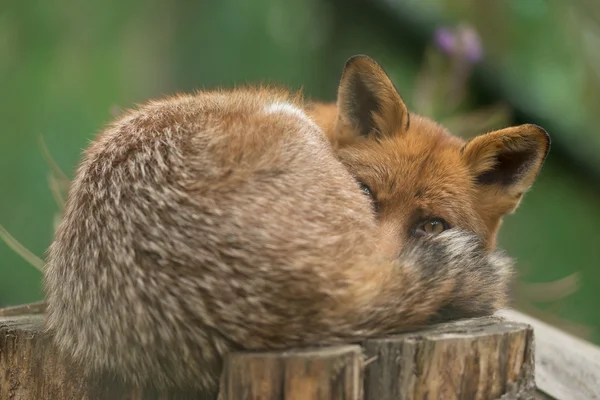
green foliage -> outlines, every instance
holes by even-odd
[[[0,118],[4,124],[1,136],[0,211],[1,235],[10,246],[0,245],[0,307],[42,299],[40,271],[42,255],[49,244],[64,201],[69,177],[77,164],[81,150],[119,107],[130,108],[137,102],[179,91],[263,81],[303,88],[307,96],[333,101],[343,64],[350,55],[367,53],[383,64],[411,109],[438,119],[456,133],[467,137],[512,124],[512,110],[507,103],[481,104],[468,88],[469,76],[475,65],[466,66],[457,53],[439,52],[433,44],[421,58],[415,56],[407,37],[391,37],[379,14],[369,11],[368,3],[309,0],[277,0],[200,2],[126,1],[81,2],[49,0],[44,2],[6,2],[0,13]],[[481,39],[484,71],[492,74],[498,91],[517,100],[513,103],[560,126],[570,136],[559,138],[593,168],[599,164],[600,136],[594,133],[600,117],[600,68],[596,54],[600,9],[593,1],[568,2],[531,0],[484,2],[469,0],[406,0],[403,4],[418,15],[475,28]],[[517,257],[521,277],[516,292],[519,307],[600,343],[600,316],[595,309],[600,288],[599,247],[600,232],[594,228],[600,220],[599,193],[553,159],[552,151],[538,182],[524,200],[516,216],[507,218],[500,244]],[[43,136],[51,152],[43,144],[41,154],[37,142]]]

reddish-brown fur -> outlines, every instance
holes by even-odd
[[[550,146],[550,138],[544,130],[534,125],[525,125],[504,129],[479,136],[468,142],[451,135],[446,129],[430,119],[409,112],[390,79],[381,67],[373,60],[364,56],[356,56],[348,61],[341,80],[337,104],[314,103],[307,106],[308,114],[324,129],[335,148],[338,157],[357,180],[367,185],[372,190],[379,209],[378,218],[383,244],[388,251],[399,253],[411,235],[411,230],[418,222],[428,218],[441,217],[454,227],[461,227],[482,237],[488,249],[495,249],[497,233],[503,217],[516,209],[523,195],[533,183],[541,168]],[[365,120],[369,113],[372,120]],[[363,101],[356,101],[362,95]]]
[[[496,219],[478,208],[482,199],[512,207],[504,194],[523,185],[477,187],[476,180],[500,165],[489,157],[499,154],[488,143],[504,142],[506,135],[469,144],[461,153],[462,142],[443,133],[442,127],[407,113],[396,98],[385,75],[367,58],[356,58],[348,64],[340,88],[339,115],[326,130],[333,142],[303,111],[303,99],[276,89],[243,89],[203,92],[152,101],[115,119],[87,148],[69,193],[64,215],[48,254],[45,281],[47,300],[47,325],[59,349],[89,373],[108,371],[137,384],[214,390],[224,355],[235,349],[276,349],[359,340],[369,336],[416,328],[444,319],[490,314],[505,303],[512,261],[489,247]],[[416,217],[443,216],[455,226],[437,235],[409,235]],[[366,95],[385,97],[382,108],[360,110],[364,97],[346,84],[354,72],[376,90]],[[355,177],[376,189],[379,212],[363,192]],[[516,148],[542,130],[516,127],[525,140],[515,140]],[[543,145],[532,159],[536,165],[522,176],[538,172]],[[363,136],[332,134],[358,128]],[[315,114],[316,121],[331,120],[331,114]]]

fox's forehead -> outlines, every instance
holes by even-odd
[[[465,141],[449,132],[445,127],[430,119],[421,116],[417,114],[410,113],[410,125],[408,131],[399,136],[404,136],[404,139],[410,140],[415,148],[423,147],[427,148],[438,147],[448,150],[457,150],[461,151],[465,144]],[[403,137],[396,137],[397,140]]]
[[[437,140],[425,140],[416,138],[410,134],[403,137],[385,139],[379,142],[371,141],[365,146],[350,146],[339,153],[341,160],[355,177],[370,188],[377,200],[383,220],[388,224],[395,220],[397,232],[405,232],[406,226],[412,226],[419,218],[432,217],[441,217],[453,226],[459,226],[477,232],[483,232],[483,228],[475,210],[475,196],[473,180],[461,157],[461,141],[447,140],[441,137]]]
[[[417,118],[411,124],[409,130],[400,134],[378,140],[370,139],[339,150],[340,159],[357,179],[369,186],[383,206],[408,214],[420,213],[439,215],[460,225],[470,225],[476,218],[472,215],[473,211],[473,181],[469,171],[462,158],[463,140],[451,135],[443,128],[433,123],[426,124]]]
[[[418,192],[428,191],[430,187],[452,193],[458,187],[465,187],[470,185],[469,173],[461,158],[461,146],[460,142],[440,140],[425,140],[408,135],[404,137],[385,139],[378,142],[373,141],[341,150],[339,155],[346,166],[365,179],[373,180],[372,184],[377,185],[382,196],[386,193],[396,196],[398,191],[411,191],[416,192],[414,188],[421,188]]]
[[[359,169],[361,173],[366,173],[378,180],[380,185],[386,182],[390,191],[394,191],[395,187],[400,184],[409,184],[411,188],[432,185],[438,186],[448,184],[453,186],[470,183],[468,170],[462,159],[462,151],[465,141],[450,134],[446,129],[432,121],[428,120],[417,115],[411,115],[411,122],[408,131],[377,140],[371,139],[356,143],[340,151],[340,157],[350,169]]]
[[[393,136],[382,142],[380,151],[386,156],[385,162],[391,165],[397,164],[397,173],[404,175],[408,179],[414,179],[415,183],[443,185],[450,184],[454,186],[469,183],[468,170],[462,159],[462,151],[465,141],[451,134],[442,126],[430,120],[417,115],[411,115],[410,128],[401,134]]]

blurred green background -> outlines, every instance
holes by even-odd
[[[55,161],[71,177],[83,148],[120,107],[130,107],[149,98],[182,91],[252,82],[272,82],[303,89],[308,96],[333,101],[345,59],[360,52],[376,58],[387,70],[411,109],[438,118],[464,137],[497,127],[529,121],[544,126],[553,137],[553,148],[541,176],[516,213],[506,219],[499,243],[518,259],[519,279],[515,289],[515,307],[600,344],[600,228],[600,138],[600,3],[594,0],[555,1],[533,0],[281,0],[159,1],[105,0],[101,2],[64,0],[3,1],[0,7],[0,167],[0,225],[40,258],[51,241],[57,206],[49,188],[49,170],[38,141],[42,136]],[[0,241],[0,307],[42,299],[41,274]],[[478,33],[484,59],[467,65],[459,62],[462,52],[434,45],[442,27],[454,28],[461,24]],[[455,108],[447,92],[430,89],[440,82],[455,82],[471,66],[465,100]]]

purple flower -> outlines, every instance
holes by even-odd
[[[452,54],[456,46],[455,34],[449,29],[445,27],[442,27],[437,29],[434,35],[435,39],[435,43],[438,49],[442,51],[445,54]]]
[[[479,36],[476,31],[472,27],[465,25],[461,25],[456,28],[452,29],[445,27],[441,27],[437,29],[434,35],[434,41],[437,47],[444,55],[460,57],[473,64],[481,60],[483,56],[483,50]]]

